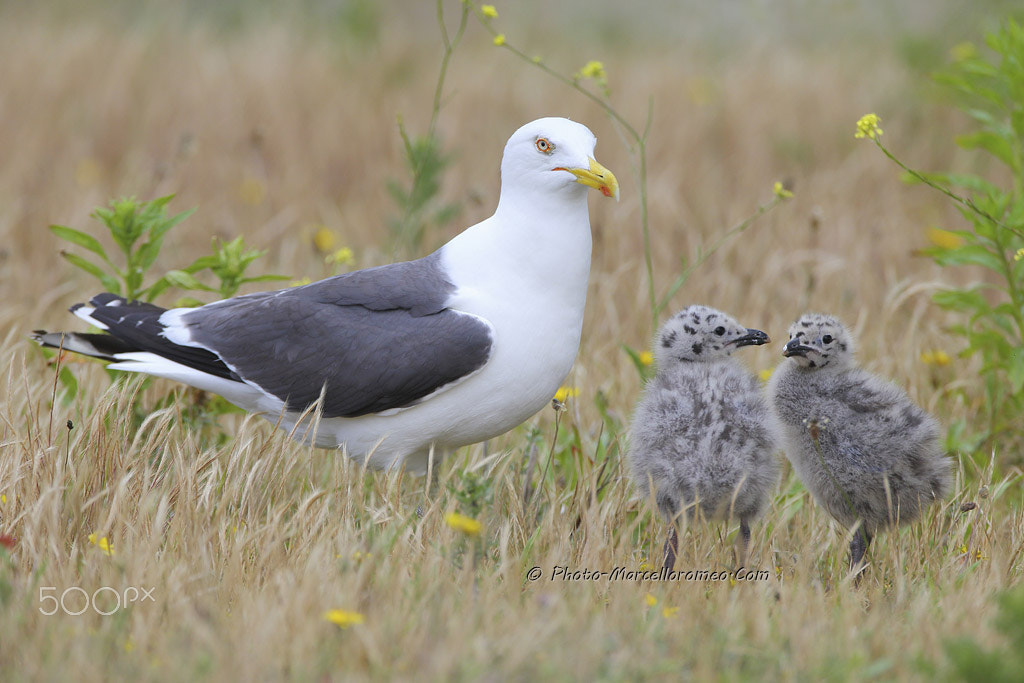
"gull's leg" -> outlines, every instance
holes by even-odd
[[[862,525],[855,532],[850,544],[850,571],[856,572],[855,583],[859,583],[863,568],[862,561],[867,548],[871,540],[871,536]]]
[[[665,543],[664,548],[665,553],[664,568],[671,571],[675,565],[678,548],[678,538],[676,526],[672,523],[670,533]]]
[[[740,554],[738,566],[742,567],[746,561],[751,538],[751,532],[749,524],[746,519],[741,519],[740,524]]]

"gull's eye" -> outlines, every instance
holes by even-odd
[[[726,330],[723,326],[719,326],[714,331],[714,335],[715,333],[718,337],[724,335]]]
[[[830,335],[824,335],[822,339],[823,344],[829,344],[833,342],[834,340],[832,336]]]
[[[555,148],[554,144],[549,142],[546,138],[538,138],[535,144],[537,149],[542,153],[549,154],[553,152]]]

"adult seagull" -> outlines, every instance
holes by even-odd
[[[344,447],[349,455],[377,469],[403,465],[412,472],[426,472],[431,451],[436,461],[451,450],[505,433],[547,405],[572,367],[580,341],[592,247],[586,188],[618,199],[618,180],[592,157],[597,139],[587,127],[563,118],[542,118],[520,127],[507,142],[501,164],[501,194],[493,216],[469,228],[427,257],[348,273],[303,286],[236,297],[193,308],[165,309],[104,292],[70,310],[106,333],[34,333],[39,343],[112,361],[110,368],[171,379],[220,395],[245,410],[259,414],[318,447]],[[322,396],[319,422],[312,420],[309,408]]]

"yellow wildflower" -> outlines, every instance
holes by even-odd
[[[312,283],[311,279],[307,276],[300,279],[289,282],[289,287],[295,287],[302,286]]]
[[[367,552],[357,550],[353,553],[352,558],[353,560],[358,563],[372,558],[372,554]]]
[[[928,238],[934,245],[947,250],[955,249],[959,247],[963,244],[963,238],[954,232],[933,227],[928,230]]]
[[[952,361],[948,353],[942,350],[925,350],[920,355],[920,360],[927,365],[944,366],[950,365]]]
[[[976,55],[976,48],[974,44],[970,42],[962,42],[953,46],[950,50],[950,56],[954,62],[960,62],[973,57]]]
[[[325,263],[332,264],[347,265],[354,262],[354,252],[348,247],[343,247],[325,256]]]
[[[646,558],[642,559],[638,569],[641,571],[651,571],[653,568],[649,563]]]
[[[494,37],[493,42],[494,45],[499,47],[505,45],[506,41],[505,34],[499,33]]]
[[[647,593],[644,598],[644,602],[648,607],[652,607],[657,605],[658,601],[656,597],[649,593]]]
[[[554,397],[555,400],[561,403],[565,403],[567,399],[577,396],[579,392],[578,388],[572,387],[567,387],[563,386],[558,389]]]
[[[793,192],[785,188],[782,182],[777,181],[774,183],[773,190],[774,194],[781,199],[788,199],[794,197]]]
[[[481,14],[485,17],[491,19],[498,17],[498,13],[493,5],[489,5],[485,4],[480,7]]]
[[[1024,260],[1024,248],[1019,248],[1014,255],[1014,259],[1015,261],[1019,261]]]
[[[679,607],[664,607],[662,610],[662,614],[665,619],[671,619],[676,616],[680,609]]]
[[[333,623],[343,629],[356,625],[364,623],[365,619],[364,615],[358,612],[350,611],[339,609],[331,609],[324,613],[323,618],[327,621]]]
[[[533,64],[537,64],[538,65],[542,63],[542,57],[539,55],[535,55],[531,60]]]
[[[88,540],[91,544],[95,545],[102,551],[108,555],[114,555],[112,544],[107,537],[99,537],[94,533],[88,535]]]
[[[639,354],[639,360],[642,365],[646,366],[650,366],[653,362],[654,358],[652,352],[645,350]]]
[[[5,504],[7,503],[7,496],[4,494],[0,494],[0,503]]]
[[[336,243],[337,239],[335,233],[325,226],[319,226],[313,236],[313,243],[315,248],[322,253],[330,252]]]
[[[881,119],[875,113],[870,113],[861,117],[857,122],[857,130],[855,134],[855,138],[868,138],[876,140],[883,134],[883,130],[879,126]]]
[[[124,646],[124,652],[128,653],[132,652],[135,648],[134,642],[130,638],[125,641]]]
[[[263,183],[258,179],[250,177],[242,180],[238,187],[238,197],[244,204],[253,205],[259,205],[265,200],[266,194],[266,189]]]
[[[475,536],[479,535],[482,529],[482,524],[477,520],[453,511],[445,515],[445,523],[453,529],[462,533],[468,536]]]
[[[604,73],[604,65],[599,61],[592,59],[586,63],[577,75],[577,78],[591,78],[597,81],[603,81],[607,78],[607,74]]]
[[[773,374],[774,368],[766,368],[759,371],[758,374],[759,379],[763,382],[767,382]]]

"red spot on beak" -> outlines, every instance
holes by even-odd
[[[612,194],[611,190],[607,187],[602,186],[600,189],[602,193],[605,197],[612,197]]]

